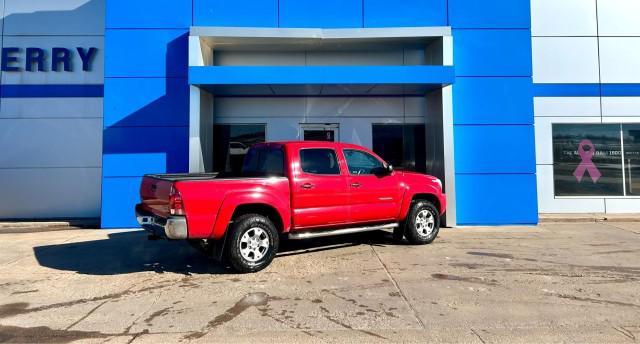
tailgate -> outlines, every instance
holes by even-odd
[[[173,181],[150,176],[144,176],[141,183],[140,192],[141,204],[142,208],[162,217],[169,217],[169,208],[170,192],[173,185]]]

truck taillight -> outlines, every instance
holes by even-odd
[[[183,215],[185,214],[184,210],[184,206],[182,198],[180,192],[177,190],[172,186],[170,193],[170,198],[169,202],[170,212],[171,215]]]

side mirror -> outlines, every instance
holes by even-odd
[[[387,164],[386,169],[387,173],[390,174],[394,171],[394,169],[392,165],[391,164]]]

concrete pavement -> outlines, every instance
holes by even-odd
[[[551,223],[535,227],[516,227],[444,229],[432,246],[394,245],[386,232],[283,244],[283,250],[269,268],[256,274],[238,275],[210,261],[183,242],[147,241],[144,232],[132,231],[74,230],[33,233],[0,233],[0,342],[84,342],[134,343],[180,342],[460,342],[471,343],[516,342],[609,342],[630,343],[640,341],[640,223]]]

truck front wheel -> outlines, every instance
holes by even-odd
[[[405,235],[410,243],[419,245],[431,243],[436,237],[439,231],[440,222],[440,218],[438,210],[431,202],[425,201],[416,201],[412,206],[410,211],[406,220],[406,226]]]
[[[278,250],[279,242],[279,238],[278,233],[273,223],[267,217],[256,214],[246,214],[235,219],[232,226],[228,244],[227,257],[229,262],[236,271],[244,273],[251,272],[256,272],[263,269],[270,264]]]

